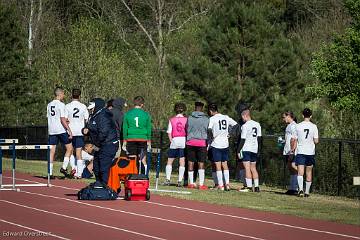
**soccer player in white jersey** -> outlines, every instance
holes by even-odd
[[[69,126],[72,132],[73,136],[71,141],[74,149],[75,149],[75,154],[77,162],[70,160],[70,164],[72,168],[71,175],[76,177],[81,178],[81,175],[77,169],[83,169],[84,163],[82,158],[81,151],[84,146],[84,137],[81,130],[85,127],[85,122],[89,119],[89,114],[86,105],[80,102],[81,89],[72,89],[72,101],[66,105],[67,114],[67,118],[69,122]],[[67,167],[69,162],[64,161],[62,166],[61,171],[67,173]]]
[[[293,112],[289,111],[287,111],[282,114],[282,118],[285,123],[288,124],[285,131],[285,146],[284,144],[283,154],[289,170],[290,172],[290,183],[288,189],[289,190],[285,193],[288,195],[292,195],[297,194],[297,168],[295,162],[295,154],[293,150],[294,146],[294,139],[292,139],[292,137],[295,133],[296,129],[296,119]]]
[[[218,112],[218,108],[216,104],[213,103],[208,106],[209,114],[210,112],[209,127],[208,125],[210,140],[212,138],[210,151],[212,151],[212,160],[215,164],[216,168],[216,172],[218,184],[218,189],[223,190],[230,191],[229,178],[230,178],[229,173],[227,162],[229,159],[229,143],[228,139],[229,135],[229,126],[233,127],[237,125],[237,122],[227,115],[223,115]],[[223,176],[225,181],[225,187],[224,189]]]
[[[55,99],[47,105],[48,130],[49,137],[48,138],[48,144],[51,145],[50,154],[50,174],[52,177],[53,171],[53,162],[55,157],[56,147],[59,141],[65,145],[66,150],[64,158],[64,161],[68,161],[71,155],[73,150],[71,142],[72,136],[72,132],[67,122],[67,114],[64,102],[62,102],[64,98],[64,90],[58,86],[54,91]]]
[[[311,122],[312,112],[309,108],[305,108],[302,113],[304,120],[300,123],[296,125],[296,130],[294,136],[291,138],[295,139],[295,145],[297,153],[295,160],[297,167],[298,175],[297,177],[299,190],[298,192],[298,196],[303,197],[309,197],[309,194],[312,181],[312,170],[315,163],[315,144],[319,143],[319,138],[318,129],[316,125]],[[304,170],[306,173],[306,181],[305,196],[303,189],[303,182]]]
[[[241,132],[241,138],[239,146],[239,153],[242,152],[242,159],[245,170],[246,189],[245,187],[239,191],[246,192],[252,191],[253,181],[254,180],[254,192],[260,192],[259,183],[259,176],[256,167],[256,163],[258,159],[258,156],[260,152],[261,140],[262,133],[261,132],[261,127],[259,123],[251,119],[250,110],[245,110],[240,114],[245,124],[242,125]]]

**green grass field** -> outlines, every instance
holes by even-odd
[[[273,188],[265,186],[260,186],[262,191],[259,193],[243,193],[235,190],[228,192],[224,192],[213,190],[203,191],[172,187],[174,186],[166,187],[160,186],[161,189],[174,190],[182,190],[191,191],[192,194],[187,195],[161,192],[153,192],[156,194],[178,198],[205,202],[227,206],[259,210],[298,216],[306,218],[324,220],[357,225],[360,225],[360,201],[357,199],[351,199],[343,197],[337,197],[314,194],[309,198],[300,198],[293,196],[289,196],[282,194],[285,190]],[[36,175],[46,175],[46,162],[40,161],[31,161],[17,160],[16,171]],[[11,169],[11,161],[8,159],[4,159],[3,167],[8,170]],[[61,162],[55,162],[54,167],[55,176],[60,166]],[[242,186],[237,182],[231,182],[232,188],[236,189]],[[151,183],[154,187],[155,178],[153,172],[151,175]],[[211,186],[213,181],[207,178],[206,185]],[[160,178],[160,183],[165,179],[162,174]],[[174,175],[172,178],[175,183],[177,176]],[[80,180],[90,182],[94,180]]]

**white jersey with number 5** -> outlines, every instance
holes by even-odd
[[[261,131],[261,127],[259,123],[253,120],[249,120],[249,121],[242,125],[241,132],[241,139],[245,139],[245,142],[242,149],[243,153],[245,151],[249,152],[258,153],[258,144],[257,137],[261,137],[262,135]]]
[[[81,131],[84,128],[85,124],[85,120],[88,120],[89,116],[89,114],[86,106],[82,103],[76,100],[74,100],[66,105],[67,117],[69,121],[69,126],[72,132],[73,136],[81,136],[83,135]]]
[[[61,117],[67,117],[66,113],[65,104],[59,100],[52,100],[47,106],[48,129],[49,136],[50,135],[56,135],[61,134],[66,132],[65,128],[64,127],[61,122]]]
[[[230,117],[219,113],[209,118],[209,124],[208,129],[212,129],[213,139],[211,146],[217,148],[221,149],[228,148],[229,146],[228,136],[229,134],[229,126],[233,126],[237,125],[237,122]]]
[[[315,155],[315,147],[314,138],[319,138],[318,133],[318,129],[316,125],[308,121],[304,121],[296,125],[296,130],[294,135],[293,138],[297,139],[297,154],[311,155]]]

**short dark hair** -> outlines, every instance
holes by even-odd
[[[308,118],[312,116],[312,112],[309,108],[305,108],[302,113],[304,117],[304,118]]]
[[[140,105],[144,104],[145,101],[143,97],[141,96],[136,96],[133,101],[135,106],[142,106]]]
[[[180,102],[176,103],[175,102],[174,110],[176,114],[178,114],[182,113],[186,111],[186,105],[184,103]]]
[[[291,118],[291,119],[295,120],[293,119],[297,119],[296,118],[293,112],[291,111],[285,111],[283,114],[283,115],[288,116],[292,117]]]
[[[54,91],[54,95],[57,96],[59,96],[57,95],[61,92],[64,92],[64,89],[62,87],[58,86],[56,87],[55,87]]]
[[[107,101],[107,103],[106,108],[113,107],[113,103],[114,99],[111,99]]]
[[[203,107],[204,105],[205,104],[199,101],[196,101],[195,103],[195,107]]]
[[[218,110],[217,104],[213,103],[210,103],[208,106],[208,111],[217,112]]]
[[[76,88],[72,90],[72,98],[75,99],[79,99],[79,98],[81,94],[81,90]]]

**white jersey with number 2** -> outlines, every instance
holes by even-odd
[[[314,138],[319,138],[318,133],[318,129],[316,125],[308,121],[304,121],[296,125],[296,130],[294,135],[293,138],[297,139],[297,154],[310,155],[315,155],[315,147]]]
[[[81,131],[84,128],[85,124],[85,120],[88,120],[89,116],[89,114],[86,106],[82,103],[76,100],[73,100],[73,101],[69,103],[66,105],[67,117],[69,121],[69,126],[72,132],[73,136],[81,136],[83,135]]]
[[[237,122],[230,117],[219,113],[209,118],[209,124],[208,129],[212,129],[213,139],[211,146],[217,148],[221,149],[228,148],[229,146],[228,136],[229,134],[229,126],[233,126],[237,125]]]
[[[259,123],[253,120],[249,120],[244,124],[242,125],[241,132],[241,139],[245,139],[245,142],[243,146],[242,151],[257,153],[258,153],[258,144],[257,137],[261,137],[262,135],[261,131],[261,127]]]
[[[50,135],[56,135],[61,134],[66,132],[66,130],[62,124],[61,123],[61,117],[67,117],[66,114],[65,104],[59,100],[52,100],[47,106],[48,129],[49,136]]]

